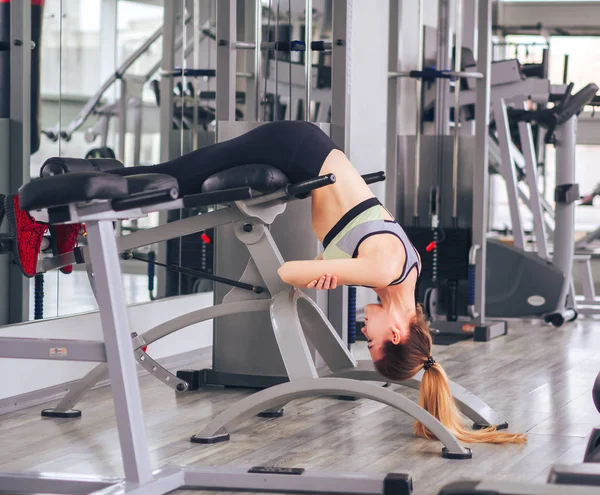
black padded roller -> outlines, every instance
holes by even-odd
[[[220,191],[243,187],[249,187],[254,190],[263,193],[273,192],[286,186],[289,182],[288,177],[280,170],[267,164],[250,164],[236,167],[216,173],[205,180],[202,186],[202,193]]]
[[[128,183],[126,179],[117,175],[94,172],[82,172],[70,174],[62,174],[35,179],[19,188],[19,202],[22,210],[29,211],[66,205],[72,203],[85,202],[97,199],[101,200],[123,198],[129,195]]]

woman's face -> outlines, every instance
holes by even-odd
[[[387,341],[391,341],[395,343],[399,343],[399,335],[396,339],[394,330],[393,332],[394,323],[389,312],[388,312],[379,304],[370,304],[365,307],[365,324],[362,331],[366,338],[371,357],[374,362],[383,358],[383,346]]]

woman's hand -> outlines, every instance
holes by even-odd
[[[322,276],[318,279],[314,280],[307,285],[307,288],[315,288],[318,290],[332,290],[337,288],[337,277],[331,274],[327,274]]]

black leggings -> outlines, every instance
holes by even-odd
[[[333,149],[339,149],[331,139],[316,125],[303,121],[277,121],[262,125],[238,137],[202,148],[165,163],[150,166],[128,167],[109,171],[122,176],[149,173],[161,173],[173,176],[178,180],[181,196],[198,192],[203,182],[213,174],[234,167],[249,164],[267,164],[280,169],[288,178],[293,183],[312,178],[317,176],[326,158]]]

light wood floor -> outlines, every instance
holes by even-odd
[[[441,443],[414,438],[410,419],[401,413],[371,401],[344,402],[328,398],[297,401],[287,405],[283,419],[253,419],[234,431],[230,442],[210,446],[191,444],[188,439],[212,417],[250,391],[215,389],[178,396],[150,376],[142,378],[141,385],[152,460],[156,468],[166,464],[207,465],[280,465],[332,471],[411,472],[417,495],[434,494],[446,483],[462,478],[493,478],[544,482],[551,464],[581,461],[590,428],[600,425],[600,416],[593,407],[589,391],[600,366],[600,320],[587,320],[556,329],[533,323],[511,323],[509,336],[486,343],[463,342],[447,347],[436,347],[434,355],[445,367],[452,379],[474,392],[503,414],[513,430],[527,432],[530,442],[525,446],[473,445],[473,460],[461,461],[446,460],[440,457]],[[85,414],[78,420],[40,419],[41,406],[0,417],[0,470],[11,471],[24,469],[85,474],[122,475],[112,402],[109,388],[91,392],[80,404]],[[356,352],[358,357],[366,357],[366,350],[361,345]],[[408,396],[416,400],[415,392],[406,390]],[[196,363],[200,367],[210,363]]]

